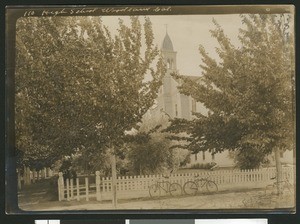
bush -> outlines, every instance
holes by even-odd
[[[210,169],[216,165],[216,163],[214,162],[210,162],[212,163],[199,163],[191,165],[191,168],[194,169]]]

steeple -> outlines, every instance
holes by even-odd
[[[180,105],[181,104],[177,102],[177,94],[173,93],[177,91],[177,84],[173,77],[172,78],[171,74],[177,71],[176,62],[176,54],[178,54],[174,51],[173,44],[166,28],[166,33],[162,43],[161,51],[162,57],[166,66],[167,69],[162,81],[163,83],[161,93],[161,95],[159,99],[159,104],[163,111],[169,115],[172,118],[179,116]]]
[[[167,31],[163,41],[161,50],[164,51],[174,51],[172,42],[168,34],[168,33]]]
[[[167,26],[166,28],[166,32],[165,36],[163,40],[161,49],[162,55],[167,66],[168,72],[166,73],[169,73],[176,70],[176,53],[174,50],[172,42],[167,30]]]

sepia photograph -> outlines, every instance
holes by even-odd
[[[9,184],[15,184],[17,203],[19,209],[26,212],[53,211],[89,211],[128,210],[157,211],[174,210],[199,212],[203,210],[220,211],[233,210],[237,212],[258,211],[277,211],[294,213],[296,204],[296,143],[295,59],[294,6],[279,6],[147,6],[143,6],[89,7],[7,8],[7,24],[12,28],[6,30],[6,35],[12,38],[6,48],[8,59],[7,106],[9,110],[8,141],[6,149],[10,158],[5,160],[9,168],[5,178]],[[9,20],[14,13],[19,13],[15,23]]]

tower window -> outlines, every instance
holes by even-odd
[[[204,162],[205,160],[205,151],[202,151],[202,158]]]
[[[195,161],[197,161],[197,152],[195,155]]]
[[[167,67],[168,69],[172,69],[173,65],[173,60],[169,59],[167,61]]]
[[[212,160],[216,159],[215,158],[215,154],[212,154]]]
[[[175,106],[175,116],[178,116],[178,108],[176,103]]]

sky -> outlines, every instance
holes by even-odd
[[[240,14],[227,14],[205,15],[196,15],[159,15],[149,16],[150,20],[151,20],[154,34],[155,42],[160,49],[167,30],[173,44],[174,51],[177,51],[177,69],[181,75],[186,75],[201,76],[201,69],[199,66],[201,62],[201,57],[199,53],[199,44],[203,45],[206,51],[214,58],[218,58],[215,48],[219,46],[217,40],[211,36],[210,30],[214,29],[213,18],[217,21],[224,30],[225,34],[230,38],[233,45],[239,46],[240,44],[238,37],[239,29],[243,27]],[[103,23],[108,26],[112,33],[115,34],[118,26],[118,17],[124,20],[125,24],[129,24],[129,16],[103,16],[102,19]],[[293,22],[290,23],[290,28],[293,29]],[[141,16],[141,21],[143,20],[143,16]]]
[[[207,52],[213,57],[217,57],[215,49],[218,45],[217,41],[213,38],[211,36],[210,30],[215,27],[212,21],[214,19],[224,28],[225,32],[232,40],[232,44],[238,44],[239,42],[237,38],[239,28],[241,28],[241,17],[237,14],[232,14],[228,15],[163,15],[149,16],[150,20],[151,20],[154,34],[155,42],[160,49],[166,32],[166,28],[172,42],[174,50],[177,52],[177,68],[181,75],[188,75],[199,76],[201,73],[199,66],[201,59],[198,49],[200,44],[203,45]],[[122,17],[108,16],[102,18],[103,23],[108,26],[112,33],[114,33],[118,26],[118,18],[123,19],[125,23],[128,23],[130,17],[124,16]]]

